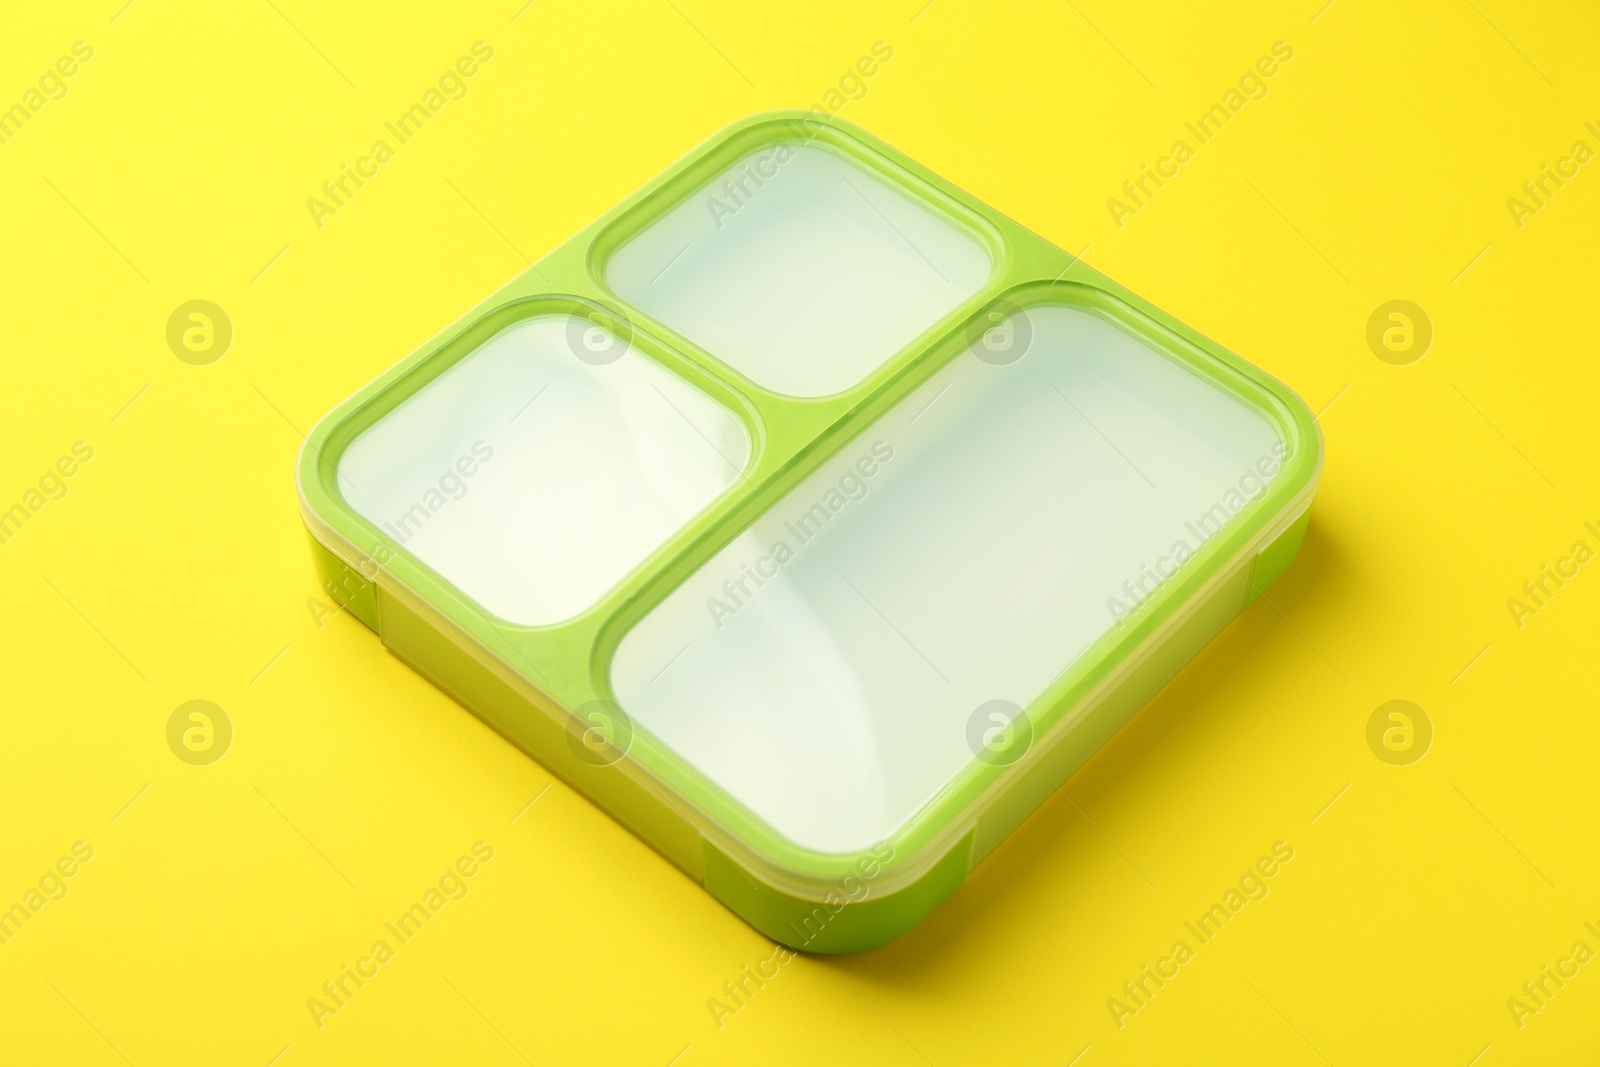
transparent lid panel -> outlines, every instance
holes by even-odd
[[[587,609],[737,478],[749,454],[749,436],[734,415],[661,365],[586,320],[567,315],[545,315],[509,326],[416,393],[351,443],[339,462],[339,485],[350,506],[489,612],[516,625],[542,625],[563,621]]]
[[[784,144],[754,152],[681,202],[611,255],[604,270],[613,291],[771,391],[802,397],[825,396],[852,387],[983,285],[991,270],[990,256],[982,244],[865,170],[824,148]]]
[[[934,797],[981,748],[991,701],[1027,706],[1091,644],[1147,596],[1271,478],[1283,450],[1278,436],[1260,416],[1101,317],[1065,307],[1042,307],[1007,319],[829,461],[663,601],[624,637],[612,666],[613,692],[632,717],[792,842],[824,852],[851,852],[887,837]]]

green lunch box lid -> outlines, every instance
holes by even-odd
[[[1320,433],[1304,404],[1283,385],[850,124],[817,113],[781,112],[749,117],[721,131],[328,414],[310,435],[296,465],[301,504],[325,587],[408,662],[643,838],[767,936],[800,950],[843,953],[884,943],[917,923],[1291,561],[1299,545],[1323,459]]]

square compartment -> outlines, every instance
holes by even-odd
[[[353,441],[339,461],[339,487],[354,510],[488,612],[516,625],[537,626],[560,622],[585,611],[739,477],[750,452],[749,435],[733,413],[622,339],[573,314],[544,314],[507,326],[408,398]]]
[[[993,264],[986,245],[882,179],[825,146],[784,141],[753,151],[692,193],[614,251],[604,265],[605,280],[614,292],[768,390],[798,397],[821,397],[854,387],[933,324],[975,294],[989,278]]]
[[[1098,313],[1048,304],[1014,311],[815,471],[655,607],[621,640],[610,673],[617,700],[635,721],[796,846],[824,853],[851,853],[891,837],[978,757],[991,701],[1025,709],[1090,647],[1128,619],[1272,480],[1285,449],[1276,431],[1259,413]]]

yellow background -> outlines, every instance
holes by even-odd
[[[1,550],[0,906],[19,899],[79,839],[96,851],[0,954],[0,1063],[599,1063],[1145,1064],[1155,1062],[1534,1064],[1589,1062],[1600,1049],[1600,963],[1590,963],[1519,1030],[1505,1002],[1600,923],[1595,701],[1600,565],[1589,565],[1519,629],[1505,603],[1600,524],[1594,335],[1600,163],[1591,163],[1519,230],[1505,202],[1600,122],[1600,14],[1577,0],[1200,4],[836,2],[789,9],[720,0],[365,5],[104,0],[8,10],[0,37],[0,105],[19,99],[79,39],[95,56],[0,152],[0,506],[10,506],[78,439],[96,453]],[[326,410],[725,123],[761,109],[812,105],[879,39],[896,52],[842,114],[1275,375],[1320,411],[1328,458],[1307,541],[1297,563],[914,933],[859,958],[795,960],[719,1029],[706,1003],[772,947],[667,863],[389,654],[349,615],[320,619],[291,473],[301,436]],[[479,39],[496,50],[469,87],[320,230],[304,204]],[[1279,839],[1296,850],[1271,887],[1119,1030],[1106,1004]],[[479,839],[496,853],[450,906],[320,1030],[305,1004]],[[1295,57],[1149,204],[1117,228],[1105,204],[1280,39]],[[223,306],[236,336],[219,363],[191,367],[166,347],[167,316],[192,298]],[[167,718],[192,698],[225,708],[236,736],[220,763],[190,767],[166,746]],[[1420,363],[1389,366],[1365,342],[1369,314],[1397,297],[1425,308],[1436,338]],[[1423,707],[1436,735],[1420,763],[1391,767],[1367,748],[1367,718],[1391,698]]]

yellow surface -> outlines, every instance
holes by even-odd
[[[708,0],[367,5],[102,0],[8,11],[0,41],[0,106],[18,100],[80,40],[94,51],[0,148],[1,508],[19,501],[80,440],[94,452],[0,549],[4,668],[0,901],[41,904],[0,949],[0,1061],[8,1064],[709,1063],[1578,1063],[1600,1052],[1600,964],[1571,960],[1575,941],[1600,952],[1596,687],[1600,565],[1587,564],[1519,623],[1506,603],[1583,541],[1600,550],[1600,380],[1593,349],[1600,164],[1587,163],[1534,214],[1506,204],[1581,141],[1600,150],[1600,18],[1591,5],[1347,0],[1137,10],[1122,4],[836,3],[790,11]],[[1295,565],[916,932],[859,958],[793,961],[719,1026],[707,1004],[772,947],[659,857],[403,665],[350,616],[321,617],[290,475],[301,435],[327,409],[726,122],[762,109],[815,104],[880,39],[895,53],[839,112],[1266,369],[1321,409],[1328,461],[1305,549]],[[307,204],[479,40],[494,58],[319,229]],[[1436,334],[1423,360],[1391,366],[1367,347],[1368,316],[1394,298],[1425,308]],[[234,339],[220,362],[191,366],[167,347],[168,316],[195,298],[225,309]],[[1423,708],[1435,735],[1422,761],[1396,767],[1368,749],[1368,718],[1395,698]],[[192,766],[168,748],[168,718],[188,700],[213,701],[235,728],[224,759]],[[1281,840],[1294,855],[1208,945],[1185,930]],[[1294,53],[1206,145],[1184,130],[1280,40]],[[481,840],[493,854],[408,944],[385,930]],[[1119,227],[1107,202],[1182,138],[1194,157]],[[338,1011],[315,1020],[307,1002],[384,939],[395,952]],[[1110,1001],[1183,939],[1194,954],[1136,1013],[1113,1012]],[[1533,1013],[1507,1007],[1547,965],[1577,972]]]

